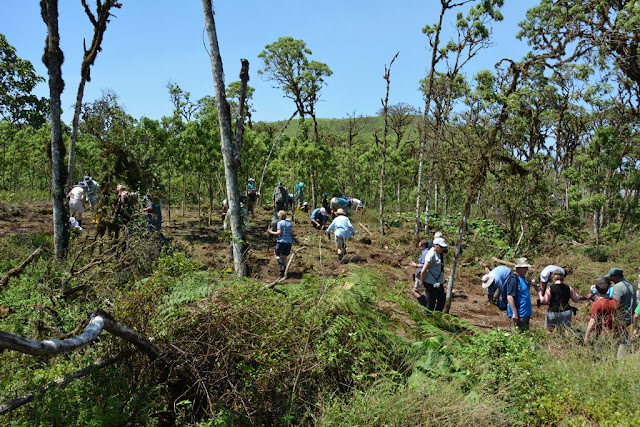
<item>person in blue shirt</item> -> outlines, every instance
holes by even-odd
[[[487,290],[487,302],[492,303],[496,301],[497,297],[496,291],[504,286],[506,280],[511,273],[511,269],[506,266],[498,266],[493,269],[487,274],[482,277],[482,287]]]
[[[293,231],[293,227],[289,219],[286,218],[286,211],[280,210],[277,215],[279,220],[275,231],[270,228],[266,231],[276,237],[275,256],[279,266],[280,277],[284,279],[287,261],[287,256],[291,253]]]
[[[346,252],[346,240],[349,240],[356,232],[349,219],[342,208],[336,210],[337,217],[332,222],[326,231],[329,236],[333,229],[337,248],[338,260],[341,263]]]
[[[320,207],[322,208],[317,208],[312,211],[310,218],[310,223],[315,227],[313,228],[323,230],[328,218],[325,207]]]
[[[516,327],[522,331],[529,329],[529,324],[532,313],[532,307],[530,293],[530,283],[525,277],[531,266],[525,257],[516,259],[515,269],[515,273],[508,278],[506,283],[507,301],[508,299],[507,313],[508,317],[512,319],[513,323],[513,327]]]

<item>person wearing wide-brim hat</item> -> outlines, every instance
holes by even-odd
[[[508,303],[507,308],[507,314],[512,320],[514,326],[521,330],[528,330],[529,326],[530,318],[532,314],[532,307],[530,293],[530,283],[525,277],[528,271],[531,266],[526,257],[517,258],[515,265],[515,273],[508,278],[506,284],[507,299]]]
[[[334,234],[337,250],[338,258],[338,262],[342,262],[343,258],[346,253],[346,240],[349,240],[356,232],[349,219],[342,208],[338,208],[335,212],[337,216],[335,218],[327,229],[327,234],[330,235],[331,231],[335,230]]]
[[[507,279],[511,273],[511,269],[506,266],[502,265],[496,267],[486,274],[481,278],[482,284],[482,288],[487,290],[487,303],[493,303],[496,301],[497,295],[496,291],[503,288]]]

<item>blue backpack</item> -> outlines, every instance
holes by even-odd
[[[499,309],[504,311],[507,310],[508,303],[507,296],[507,292],[506,285],[507,283],[511,278],[514,274],[510,273],[508,277],[503,281],[502,285],[498,285],[498,296],[496,304],[497,305]]]

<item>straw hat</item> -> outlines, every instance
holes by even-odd
[[[337,209],[336,214],[339,215],[344,215],[345,213],[343,209],[342,208],[338,208],[340,209]]]
[[[531,266],[528,262],[527,258],[526,257],[522,257],[517,259],[516,260],[515,268],[530,268]]]

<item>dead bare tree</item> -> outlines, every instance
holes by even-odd
[[[72,130],[69,151],[67,178],[67,188],[73,187],[73,176],[75,161],[75,147],[77,140],[77,136],[83,96],[86,83],[90,81],[90,68],[94,63],[98,53],[101,49],[101,45],[107,24],[111,15],[111,8],[122,8],[118,0],[106,0],[104,4],[100,1],[96,1],[96,18],[87,4],[86,0],[82,0],[82,4],[88,17],[94,28],[93,38],[89,49],[86,48],[86,41],[83,41],[83,47],[84,51],[83,60],[81,67],[81,79],[78,86],[76,101],[72,123]]]
[[[388,114],[389,108],[388,103],[390,87],[390,70],[393,63],[400,53],[398,51],[392,59],[388,67],[385,65],[385,73],[383,77],[386,82],[386,91],[385,98],[381,100],[382,104],[384,120],[382,141],[379,141],[377,135],[375,135],[376,141],[382,143],[381,158],[380,187],[380,192],[379,211],[381,235],[385,236],[384,225],[384,185],[385,171],[386,153],[388,129]]]
[[[48,154],[51,161],[52,175],[53,220],[54,236],[54,253],[60,259],[66,255],[69,241],[69,232],[68,219],[65,207],[66,191],[65,193],[66,170],[64,166],[65,147],[63,142],[61,120],[61,94],[64,88],[61,69],[64,58],[63,52],[60,48],[60,38],[58,24],[58,0],[41,0],[40,4],[42,17],[47,27],[47,34],[45,50],[42,60],[48,69],[50,97],[50,116],[51,138],[48,144]]]
[[[240,209],[240,196],[237,179],[237,173],[240,153],[234,153],[235,147],[231,125],[230,107],[226,99],[222,59],[220,54],[211,0],[202,0],[205,25],[208,34],[213,77],[221,137],[222,152],[225,170],[227,197],[229,209],[228,214],[232,236],[232,248],[235,271],[238,276],[246,276],[245,253],[243,249],[244,243],[243,227]],[[248,81],[248,60],[246,77]],[[241,94],[241,100],[245,96]],[[246,83],[242,86],[246,88]]]

